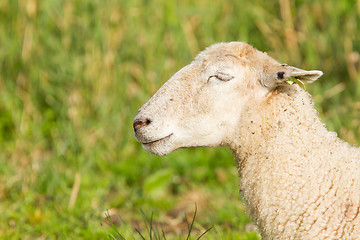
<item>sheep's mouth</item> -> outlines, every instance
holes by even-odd
[[[141,143],[146,146],[147,145],[155,144],[162,141],[168,140],[173,134],[173,133],[170,134],[162,138],[156,140],[144,142]]]

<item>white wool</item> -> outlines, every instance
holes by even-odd
[[[250,214],[264,239],[360,239],[360,150],[339,139],[336,134],[329,132],[320,120],[312,102],[310,95],[296,84],[290,86],[286,82],[295,78],[305,82],[313,82],[322,75],[321,71],[307,71],[279,63],[264,53],[245,43],[233,42],[215,44],[198,55],[193,62],[174,75],[139,111],[134,120],[135,135],[146,150],[159,155],[165,155],[179,148],[202,146],[228,146],[234,153],[241,179],[240,187]]]

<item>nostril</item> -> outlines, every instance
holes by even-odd
[[[136,130],[148,125],[151,123],[151,120],[147,118],[148,119],[142,120],[135,120],[133,124],[134,129]]]

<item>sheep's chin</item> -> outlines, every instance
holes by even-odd
[[[173,146],[171,139],[172,133],[171,135],[153,142],[147,143],[142,143],[142,147],[147,151],[151,153],[159,156],[163,156],[168,154],[172,152],[177,149],[177,148]]]

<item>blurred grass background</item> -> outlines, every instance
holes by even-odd
[[[140,106],[176,71],[190,62],[197,53],[213,43],[224,41],[246,41],[282,62],[305,69],[320,69],[325,75],[314,84],[306,87],[313,94],[317,109],[330,130],[338,132],[339,136],[353,144],[360,144],[360,1],[311,0],[247,1],[209,1],[121,0],[1,0],[0,5],[0,223],[0,239],[108,239],[104,213],[108,213],[120,232],[128,239],[140,239],[133,228],[144,229],[140,208],[147,216],[154,214],[154,220],[166,234],[168,239],[176,239],[186,233],[186,215],[191,218],[196,203],[198,210],[195,222],[193,238],[213,226],[204,239],[258,239],[239,196],[236,166],[229,151],[225,149],[183,149],[162,158],[146,153],[133,137],[132,120]]]

